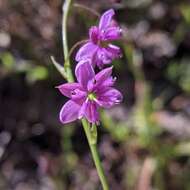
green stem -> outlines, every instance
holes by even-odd
[[[107,180],[105,175],[104,172],[103,168],[101,164],[97,148],[97,141],[93,139],[94,135],[91,132],[89,123],[84,119],[82,119],[82,124],[89,144],[92,155],[97,171],[103,188],[103,190],[109,190],[109,188]],[[95,125],[92,127],[96,127]]]
[[[62,38],[63,42],[64,58],[65,62],[64,66],[67,76],[67,81],[70,82],[74,82],[74,79],[70,65],[70,60],[68,59],[69,53],[68,48],[67,27],[68,16],[71,5],[72,0],[65,0],[65,3],[63,5],[63,10],[62,27]]]
[[[103,190],[109,190],[108,184],[104,173],[103,168],[100,161],[99,155],[97,149],[97,136],[96,125],[93,125],[91,129],[90,128],[89,123],[84,119],[82,119],[82,122],[85,133],[87,137],[87,138],[94,161],[99,177],[102,184]],[[68,47],[67,36],[67,24],[68,16],[71,5],[72,0],[65,0],[65,2],[63,5],[63,12],[62,31],[63,48],[64,52],[64,60],[65,62],[64,67],[66,75],[67,81],[70,82],[74,82],[74,78],[72,72],[70,63]]]

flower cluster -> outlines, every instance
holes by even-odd
[[[118,40],[121,36],[121,28],[117,26],[117,22],[114,22],[113,17],[115,13],[113,9],[111,9],[107,11],[101,16],[100,21],[98,27],[96,26],[92,26],[89,31],[89,41],[85,45],[81,47],[76,55],[76,61],[80,61],[85,59],[88,58],[92,61],[93,66],[97,65],[100,69],[102,68],[104,64],[110,64],[112,60],[120,57],[121,53],[120,48],[110,43],[110,42],[114,40]]]
[[[104,68],[103,70],[103,66],[110,63],[114,59],[118,58],[121,54],[120,48],[110,43],[112,40],[116,40],[120,38],[121,34],[121,30],[116,24],[113,20],[114,10],[110,9],[103,14],[100,19],[99,25],[91,27],[89,31],[89,41],[83,46],[79,50],[76,55],[76,60],[78,63],[75,69],[75,75],[78,82],[62,84],[58,88],[62,94],[71,99],[65,103],[60,112],[60,120],[63,124],[71,122],[78,119],[85,118],[91,123],[99,123],[99,108],[109,108],[122,101],[122,94],[117,90],[113,86],[116,79],[111,76],[112,72],[112,67]],[[93,67],[98,66],[100,70],[96,75]]]

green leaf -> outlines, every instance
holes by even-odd
[[[190,6],[187,4],[185,4],[180,7],[180,8],[182,15],[187,23],[188,24],[190,25]]]
[[[14,61],[15,63],[14,58],[15,57],[11,56],[13,55],[8,52],[5,52],[0,55],[0,59],[2,60],[2,64],[3,64],[5,68],[10,70],[13,69],[14,65]]]
[[[53,56],[49,57],[51,58],[51,60],[55,67],[60,73],[63,77],[64,78],[67,80],[67,74],[64,67],[56,61],[54,57]]]
[[[47,78],[48,76],[48,71],[46,67],[41,66],[37,66],[28,71],[27,75],[27,79],[31,82],[33,82],[39,80],[43,80]]]

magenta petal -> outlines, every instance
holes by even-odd
[[[57,87],[61,93],[65,96],[70,98],[72,94],[72,93],[75,89],[80,88],[80,84],[78,83],[66,83],[58,86]]]
[[[94,80],[96,79],[93,79],[89,81],[87,85],[87,90],[90,92],[92,92],[95,86],[96,81]]]
[[[83,105],[81,104],[85,101],[87,94],[87,92],[86,91],[82,91],[82,90],[77,89],[75,90],[74,90],[71,96],[71,100],[72,100],[81,105]]]
[[[79,62],[76,67],[75,72],[76,77],[78,82],[82,85],[85,90],[87,89],[87,87],[88,81],[92,80],[94,78],[95,74],[94,70],[89,60],[83,60]]]
[[[107,47],[103,48],[98,48],[97,52],[94,54],[97,56],[94,56],[93,63],[94,61],[96,65],[101,69],[102,69],[103,65],[108,64],[110,64],[111,63],[113,59],[119,58],[121,56],[121,52],[120,48],[114,45],[110,44]]]
[[[105,29],[110,26],[110,25],[112,18],[113,17],[115,13],[113,9],[111,9],[107,11],[101,16],[99,24],[99,29],[101,30]]]
[[[71,100],[70,100],[66,102],[62,108],[59,115],[60,121],[64,124],[69,123],[76,120],[78,118],[78,114],[80,109],[80,105],[77,104]]]
[[[92,26],[89,31],[89,36],[91,40],[94,44],[98,43],[99,34],[99,30],[96,26]]]
[[[108,90],[106,90],[100,94],[98,99],[97,102],[100,106],[107,108],[109,108],[113,106],[114,105],[118,104],[122,101],[123,97],[121,93],[117,89],[111,88]]]
[[[87,120],[91,123],[97,123],[99,121],[99,117],[98,108],[96,103],[92,101],[88,101],[86,102],[85,103],[85,104],[84,108],[85,106],[84,114]]]
[[[102,60],[102,58],[104,55],[103,56],[101,49],[103,48],[98,48],[96,53],[95,53],[93,57],[92,64],[93,66],[97,65],[100,69],[102,69],[104,64]]]
[[[101,70],[104,64],[108,64],[111,63],[112,59],[112,54],[104,48],[99,48],[97,52],[97,56],[96,61],[97,59],[96,63],[100,68]]]
[[[80,48],[76,55],[75,60],[77,61],[81,61],[83,59],[94,57],[93,56],[98,47],[96,47],[98,46],[90,42],[89,42],[87,43]]]
[[[99,88],[100,89],[104,88],[105,87],[109,87],[113,86],[116,80],[116,78],[114,78],[111,76],[105,80],[101,85]]]
[[[107,28],[105,33],[104,36],[104,40],[116,40],[120,38],[121,36],[121,28],[117,27],[111,27]]]
[[[84,102],[83,103],[81,107],[78,115],[78,119],[80,119],[85,116],[85,113],[87,105],[88,100],[87,100]]]
[[[104,69],[98,73],[96,74],[95,79],[97,84],[101,84],[110,77],[112,73],[112,68],[114,67],[109,67],[105,69]]]
[[[108,47],[104,48],[108,51],[106,52],[110,52],[107,54],[111,55],[112,59],[119,58],[121,55],[121,49],[119,47],[112,44],[109,44]]]

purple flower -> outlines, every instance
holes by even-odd
[[[112,72],[112,67],[107,68],[103,70],[96,74],[95,73],[93,68],[89,60],[83,60],[76,65],[75,73],[78,83],[68,83],[58,86],[58,88],[62,94],[71,99],[65,103],[60,112],[60,120],[63,124],[71,122],[77,119],[85,118],[91,123],[97,123],[99,120],[99,116],[98,109],[101,107],[105,108],[109,108],[116,104],[120,103],[122,99],[122,95],[119,91],[112,87],[115,81],[115,79],[111,76]]]
[[[94,67],[96,65],[100,68],[102,68],[104,64],[110,64],[112,60],[120,57],[121,53],[120,48],[110,43],[112,40],[116,40],[120,38],[121,36],[121,28],[117,26],[114,22],[112,18],[113,17],[115,13],[113,9],[110,9],[103,14],[100,19],[99,26],[92,26],[89,31],[89,38],[90,38],[88,42],[80,48],[76,55],[76,61],[80,61],[89,58]]]

